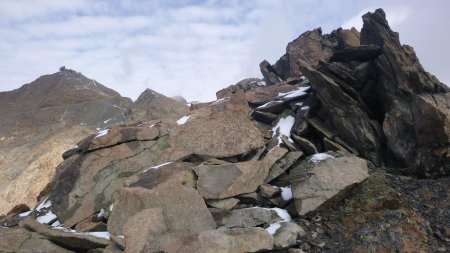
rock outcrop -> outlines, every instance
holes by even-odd
[[[0,251],[91,252],[328,252],[447,252],[450,248],[449,173],[449,89],[423,70],[410,47],[400,45],[397,34],[390,30],[383,11],[379,9],[363,16],[364,26],[362,31],[337,29],[330,34],[322,34],[320,28],[305,33],[288,45],[286,54],[273,66],[265,61],[260,65],[264,79],[245,79],[218,92],[216,101],[192,105],[188,112],[185,106],[148,89],[123,117],[128,123],[110,126],[95,134],[87,134],[76,147],[66,151],[53,179],[41,193],[38,206],[16,205],[4,216],[0,216],[0,236]]]

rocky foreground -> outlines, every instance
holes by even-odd
[[[400,44],[398,34],[390,29],[382,9],[363,15],[364,25],[362,31],[339,29],[323,36],[320,29],[307,32],[288,44],[286,53],[273,65],[264,60],[260,66],[264,79],[246,79],[217,93],[218,101],[192,105],[190,111],[173,102],[147,104],[159,94],[147,90],[131,109],[131,113],[98,133],[89,135],[65,152],[52,180],[38,194],[30,193],[30,197],[40,199],[32,210],[26,203],[16,205],[1,219],[0,251],[11,252],[296,252],[446,252],[450,249],[450,199],[448,195],[450,166],[450,89],[423,69],[411,47]],[[158,104],[170,106],[159,110]],[[184,110],[185,114],[173,117]],[[151,115],[161,111],[156,118]]]

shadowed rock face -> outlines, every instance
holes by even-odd
[[[364,25],[361,34],[361,44],[373,44],[381,48],[383,52],[374,62],[374,71],[378,74],[374,90],[380,109],[384,114],[382,123],[383,131],[386,137],[388,150],[396,162],[421,175],[450,175],[450,158],[449,154],[450,146],[450,89],[424,70],[416,56],[412,47],[400,44],[398,33],[393,32],[386,21],[384,11],[379,9],[372,13],[368,13],[363,16]]]

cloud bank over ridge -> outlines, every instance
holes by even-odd
[[[0,90],[11,90],[31,81],[41,75],[55,72],[63,65],[76,70],[134,99],[147,87],[169,96],[182,95],[188,100],[213,100],[216,91],[247,77],[260,77],[258,63],[265,59],[273,64],[284,52],[286,44],[305,31],[321,26],[325,33],[337,28],[362,25],[360,15],[379,7],[384,8],[393,29],[400,32],[402,42],[413,46],[426,69],[448,84],[450,80],[446,58],[450,58],[450,51],[443,48],[450,43],[450,36],[445,30],[450,18],[445,12],[450,6],[448,1],[433,1],[426,4],[421,1],[315,1],[311,0],[293,1],[143,1],[75,1],[27,0],[0,1]]]

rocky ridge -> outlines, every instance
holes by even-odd
[[[40,193],[54,176],[57,165],[63,161],[62,154],[85,136],[96,132],[109,126],[126,122],[159,118],[163,114],[167,117],[177,118],[189,111],[187,106],[154,92],[157,99],[145,96],[146,92],[134,103],[128,98],[121,97],[118,93],[89,78],[73,70],[61,68],[59,72],[53,74],[40,77],[34,81],[15,90],[7,92],[0,92],[0,146],[0,204],[0,214],[7,212],[16,205],[23,204],[34,206]],[[155,115],[147,114],[141,108],[143,104],[147,105]],[[170,107],[172,111],[166,111],[165,107]]]
[[[264,80],[246,79],[217,93],[218,101],[192,106],[191,110],[177,120],[170,117],[117,125],[82,139],[76,148],[67,151],[52,180],[41,194],[42,200],[33,210],[19,204],[2,219],[0,251],[95,252],[443,252],[450,250],[449,165],[450,130],[449,89],[422,68],[411,47],[400,45],[398,35],[390,29],[382,9],[363,15],[364,25],[362,31],[339,29],[323,36],[320,29],[307,32],[289,44],[285,55],[273,66],[264,60],[260,65]]]

